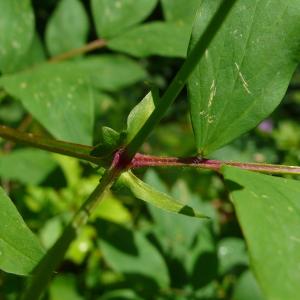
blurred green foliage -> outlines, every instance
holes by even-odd
[[[63,263],[59,269],[44,298],[51,300],[87,299],[112,300],[166,299],[183,300],[193,299],[206,300],[222,299],[235,300],[264,300],[260,289],[250,269],[247,248],[221,176],[211,172],[192,169],[169,169],[136,170],[138,175],[161,192],[168,192],[177,199],[192,206],[211,217],[211,221],[204,221],[181,215],[173,215],[150,206],[134,198],[130,192],[117,188],[110,192],[94,213],[89,223],[72,244]],[[142,99],[153,83],[164,90],[183,60],[187,47],[186,33],[191,32],[190,19],[194,12],[188,11],[182,16],[182,10],[168,0],[143,2],[148,3],[146,13],[143,5],[137,17],[122,28],[123,35],[118,37],[120,25],[130,12],[130,4],[125,16],[116,16],[113,26],[104,28],[93,16],[98,15],[91,9],[99,6],[101,1],[34,0],[32,3],[36,20],[36,34],[26,57],[11,64],[0,65],[4,75],[1,79],[0,100],[0,123],[17,127],[23,122],[28,110],[34,117],[27,130],[42,135],[50,135],[78,142],[98,144],[101,140],[101,126],[107,125],[117,130],[125,129],[127,115],[138,100]],[[1,184],[13,201],[29,227],[37,234],[42,245],[47,249],[53,244],[72,215],[92,191],[99,179],[93,166],[77,160],[30,149],[1,140],[0,167]],[[211,154],[212,158],[240,161],[278,163],[300,165],[299,105],[300,97],[300,72],[297,71],[281,106],[266,120],[256,128],[223,148]],[[78,106],[84,99],[87,110],[82,115],[82,108],[74,110],[73,119],[68,119],[69,126],[63,118],[65,104],[61,103],[61,116],[49,116],[43,95],[39,95],[38,103],[31,103],[36,92],[28,90],[28,98],[20,97],[18,91],[28,76],[21,73],[20,77],[9,75],[12,70],[30,72],[30,66],[37,64],[51,56],[85,44],[87,40],[93,40],[103,35],[110,40],[107,48],[94,51],[93,55],[79,57],[66,63],[71,65],[70,79],[71,85],[79,79],[73,72],[75,65],[81,73],[90,74],[92,92],[83,89],[81,94],[75,95]],[[186,91],[183,91],[158,127],[143,146],[142,151],[150,154],[182,156],[194,155],[196,151],[189,117]],[[15,299],[25,282],[25,278],[0,271],[0,299]],[[162,47],[157,43],[149,48],[146,33],[150,31],[161,32],[160,26],[166,28],[165,38],[169,43]],[[70,92],[62,83],[55,92],[60,94],[60,100]],[[75,131],[76,122],[86,122],[86,132]],[[145,40],[133,42],[127,38],[134,39],[138,31],[144,32]],[[68,26],[79,25],[75,22],[84,23],[75,34]],[[43,72],[32,75],[32,81],[36,83]],[[92,137],[89,121],[94,118],[95,123]],[[24,45],[31,39],[25,35],[20,42]],[[24,31],[33,24],[26,21]],[[53,64],[52,71],[60,73]],[[132,55],[123,57],[119,52]],[[87,102],[90,95],[94,102]],[[69,71],[63,66],[63,72]]]

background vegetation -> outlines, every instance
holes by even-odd
[[[25,0],[15,6],[10,23],[0,22],[1,31],[18,37],[10,49],[2,48],[0,90],[0,122],[5,125],[41,135],[89,145],[99,144],[102,138],[102,126],[107,125],[118,131],[124,130],[129,112],[154,85],[164,90],[185,59],[195,8],[200,1],[162,0],[139,0],[134,9],[124,7],[123,16],[114,16],[113,7],[102,10],[101,4],[109,1],[50,0],[32,1],[35,21],[30,10],[30,2]],[[207,299],[258,300],[265,299],[250,268],[246,244],[222,176],[212,171],[182,168],[143,168],[134,172],[158,190],[166,192],[211,217],[209,221],[165,212],[138,200],[127,190],[118,186],[108,193],[70,248],[44,298],[53,300],[96,299]],[[92,191],[99,180],[99,175],[91,164],[79,160],[26,147],[1,139],[0,173],[1,185],[13,201],[28,226],[38,237],[43,247],[47,250],[59,236],[70,218]],[[299,165],[300,156],[299,103],[300,73],[296,71],[282,104],[256,128],[211,154],[211,158],[235,161]],[[185,157],[195,155],[196,151],[189,113],[186,90],[184,90],[140,151],[149,154]],[[15,299],[25,284],[24,277],[0,271],[0,299]],[[5,4],[6,0],[0,0],[0,17]],[[123,1],[111,1],[117,8]],[[21,41],[17,30],[23,30]],[[17,15],[24,23],[15,21]]]

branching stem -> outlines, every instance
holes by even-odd
[[[145,167],[186,167],[206,169],[214,171],[219,171],[222,165],[226,165],[235,166],[243,169],[271,174],[300,174],[300,166],[291,166],[260,163],[248,163],[227,161],[215,160],[197,157],[187,157],[183,158],[177,157],[170,157],[154,156],[137,153],[128,165],[120,160],[116,162],[116,158],[121,159],[123,151],[116,152],[114,163],[115,167],[122,169],[133,169]],[[40,149],[73,157],[88,161],[101,166],[105,160],[90,154],[94,148],[90,146],[44,138],[30,133],[26,133],[4,126],[0,126],[0,137]],[[106,162],[107,165],[110,162]]]
[[[102,198],[105,191],[108,190],[121,173],[135,163],[134,159],[138,150],[155,126],[163,117],[167,110],[184,87],[190,75],[193,71],[207,48],[233,6],[236,0],[223,0],[218,10],[191,52],[159,102],[154,111],[133,140],[123,149],[116,152],[110,166],[106,171],[99,184],[91,195],[84,203],[53,247],[47,253],[37,267],[23,299],[27,300],[35,299],[39,299],[42,293],[45,289],[55,270],[62,260],[70,244],[76,237],[76,233],[79,228],[86,223],[89,215],[94,209]],[[90,149],[85,146],[42,139],[27,135],[26,137],[17,133],[17,137],[12,134],[11,130],[1,126],[0,131],[0,136],[16,141],[19,140],[32,146],[51,151],[84,159],[91,161],[94,157],[90,155]],[[56,62],[67,59],[86,52],[101,48],[107,44],[102,40],[98,40],[82,47],[52,58],[50,62]]]

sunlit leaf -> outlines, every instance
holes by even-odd
[[[179,202],[175,200],[170,196],[164,193],[158,191],[149,185],[145,183],[139,179],[130,172],[127,172],[122,174],[119,180],[119,183],[124,185],[128,187],[135,197],[139,199],[147,202],[161,209],[171,212],[199,218],[206,218],[208,217],[196,211],[188,205]]]
[[[127,121],[127,131],[126,142],[129,143],[136,135],[143,126],[153,111],[155,107],[155,105],[152,94],[150,91],[131,111],[128,116]]]
[[[207,154],[217,149],[254,127],[274,110],[283,98],[299,59],[300,41],[299,37],[300,23],[300,8],[298,0],[282,0],[271,2],[267,0],[246,0],[237,2],[204,55],[190,79],[189,84],[189,98],[191,110],[191,116],[198,152]],[[200,6],[192,34],[190,49],[192,49],[202,34],[208,22],[222,1],[216,0],[204,0]]]
[[[19,99],[27,110],[52,134],[59,139],[85,144],[92,144],[92,139],[94,116],[94,104],[92,91],[86,76],[74,71],[72,63],[62,63],[58,64],[45,64],[27,71],[5,76],[0,79],[0,85],[11,95]]]

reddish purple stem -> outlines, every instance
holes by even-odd
[[[270,164],[252,163],[246,163],[227,161],[214,160],[197,157],[178,158],[176,157],[160,157],[141,154],[137,153],[131,163],[129,168],[156,167],[193,167],[212,170],[219,171],[223,165],[235,166],[243,169],[266,173],[281,174],[285,173],[296,174],[300,174],[300,167],[294,166],[274,165]]]

